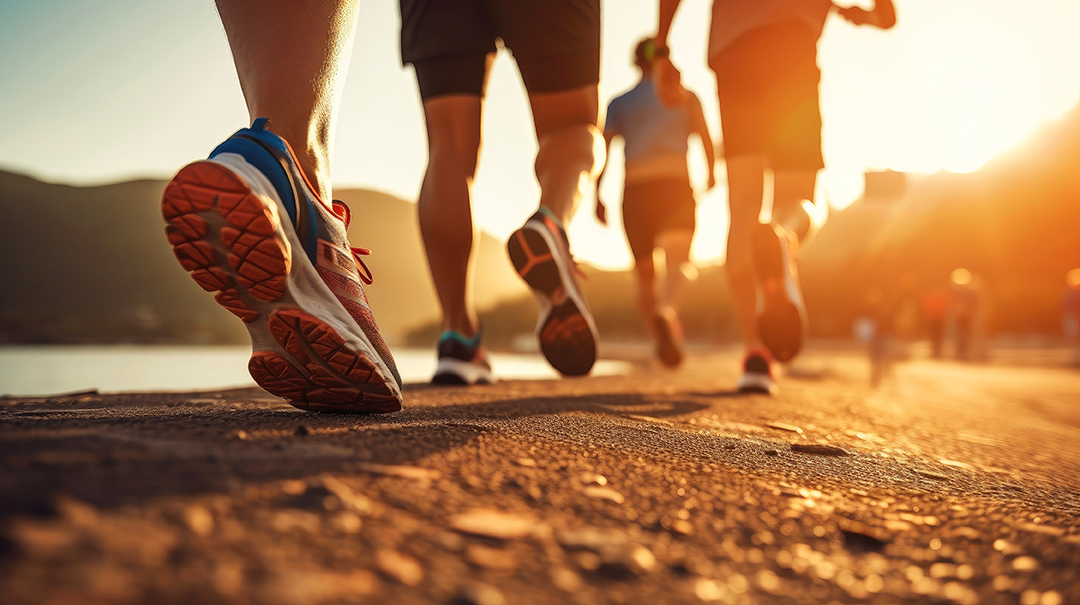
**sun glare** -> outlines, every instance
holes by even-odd
[[[895,151],[900,169],[930,172],[942,169],[959,172],[974,171],[999,153],[1015,145],[1034,130],[1040,121],[1041,97],[1036,62],[1029,44],[1002,20],[984,15],[965,13],[965,15],[947,14],[915,36],[908,43],[905,93],[908,101],[905,115],[897,124]]]

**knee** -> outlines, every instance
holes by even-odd
[[[603,135],[595,125],[585,123],[565,126],[546,133],[538,140],[538,151],[535,163],[536,175],[541,178],[553,170],[571,169],[587,173],[592,177],[597,175],[604,162],[606,154]]]
[[[479,141],[474,142],[457,140],[429,140],[429,156],[427,170],[427,175],[443,178],[449,178],[464,179],[470,182],[474,177],[476,172],[479,152]]]

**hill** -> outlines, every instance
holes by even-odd
[[[0,343],[247,343],[244,327],[193,284],[174,259],[164,236],[159,202],[166,180],[141,180],[94,187],[76,187],[41,182],[29,177],[0,171],[0,210],[5,218],[0,229],[0,285]],[[374,249],[368,262],[377,280],[368,290],[372,308],[390,342],[400,341],[411,328],[437,318],[437,305],[423,257],[413,204],[381,192],[355,189],[336,192],[353,209],[352,242]],[[475,271],[478,304],[483,308],[527,292],[509,265],[502,243],[482,233]]]
[[[1060,334],[1064,274],[1080,264],[1080,107],[1032,136],[1025,144],[998,157],[976,171],[964,174],[938,173],[915,179],[901,198],[889,201],[866,199],[832,215],[830,222],[803,254],[802,268],[807,301],[817,334],[849,336],[852,318],[865,311],[864,300],[868,291],[879,288],[893,299],[916,298],[930,291],[947,287],[950,272],[962,267],[972,271],[981,287],[990,332]]]

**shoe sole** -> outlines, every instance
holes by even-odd
[[[778,387],[772,379],[765,380],[750,378],[744,375],[739,381],[737,387],[737,392],[745,394],[753,394],[774,395],[778,393]]]
[[[782,243],[770,226],[762,225],[756,236],[754,261],[759,276],[766,276],[761,281],[763,305],[757,321],[759,337],[777,361],[786,362],[795,357],[803,345],[806,322],[804,310],[795,301],[801,299],[797,278],[790,269],[789,248]]]
[[[664,316],[658,315],[654,319],[654,327],[657,338],[657,353],[659,358],[664,365],[670,368],[678,367],[684,361],[684,355],[675,338],[670,322]]]
[[[436,371],[431,381],[432,384],[449,385],[486,385],[494,383],[494,378],[490,369],[477,364],[450,357],[439,359]]]
[[[541,351],[552,367],[562,374],[568,376],[580,376],[588,374],[597,359],[597,339],[595,329],[590,318],[585,315],[588,311],[580,295],[567,289],[564,285],[570,281],[567,268],[559,266],[552,249],[554,245],[541,230],[527,225],[512,234],[507,245],[508,252],[516,271],[534,292],[542,308],[537,330]]]
[[[298,303],[290,277],[294,260],[289,242],[282,229],[276,205],[266,204],[250,186],[227,166],[213,161],[200,161],[182,168],[168,185],[162,199],[162,213],[167,222],[166,233],[178,262],[205,291],[216,292],[215,301],[245,322],[252,339],[253,353],[248,365],[251,376],[263,389],[304,410],[358,413],[384,413],[400,410],[400,397],[369,354],[349,345],[334,328]]]

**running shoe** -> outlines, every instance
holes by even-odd
[[[268,121],[261,117],[248,129],[239,130],[211,153],[208,159],[184,166],[164,190],[162,206],[167,235],[177,259],[203,289],[217,292],[215,300],[246,323],[254,350],[248,366],[250,374],[262,388],[304,410],[373,413],[398,411],[401,405],[401,378],[370,311],[363,285],[373,279],[360,257],[370,251],[350,246],[346,235],[351,213],[341,201],[326,205],[313,191],[287,142],[267,129]]]
[[[461,385],[488,384],[495,382],[481,342],[481,332],[477,332],[472,338],[467,338],[455,331],[447,330],[440,336],[437,347],[438,355],[438,365],[431,382],[435,384]]]
[[[760,225],[754,236],[753,259],[761,290],[757,323],[760,338],[776,360],[783,362],[791,360],[800,350],[804,341],[807,327],[806,314],[797,271],[796,256],[798,242],[794,234],[782,228],[769,225]]]
[[[507,245],[510,258],[517,271],[533,291],[541,307],[537,330],[541,351],[552,366],[563,375],[578,376],[587,374],[595,363],[597,354],[598,333],[591,313],[576,281],[577,268],[570,253],[568,239],[565,232],[554,215],[545,208],[540,208],[522,227],[511,235]]]
[[[657,354],[662,363],[669,368],[679,367],[685,357],[682,348],[683,334],[681,324],[675,310],[668,306],[664,311],[656,314],[654,318],[654,329],[657,340]]]
[[[743,365],[744,370],[737,384],[738,392],[745,393],[776,394],[778,390],[773,373],[773,364],[767,351],[752,351],[746,355]]]

